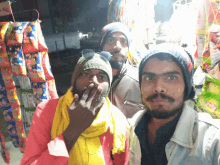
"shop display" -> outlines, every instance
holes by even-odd
[[[12,143],[15,147],[19,147],[21,152],[24,152],[27,136],[36,107],[41,102],[53,98],[58,98],[54,77],[52,73],[48,54],[48,50],[42,33],[39,20],[31,22],[4,22],[0,23],[0,69],[1,73],[0,86],[0,105]]]

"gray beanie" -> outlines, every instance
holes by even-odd
[[[72,77],[72,84],[73,88],[76,80],[83,71],[91,69],[98,69],[103,71],[107,74],[109,81],[109,90],[111,85],[112,79],[112,69],[110,63],[106,60],[103,59],[100,54],[96,53],[95,53],[93,57],[87,58],[83,57],[85,56],[80,57],[80,58],[77,63],[74,70]]]

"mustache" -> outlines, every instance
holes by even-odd
[[[157,93],[153,95],[146,98],[148,99],[145,100],[150,101],[159,97],[159,95],[162,99],[166,99],[170,102],[174,102],[176,100],[174,99],[173,98],[166,95],[162,93],[159,94]]]

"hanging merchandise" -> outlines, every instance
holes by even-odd
[[[210,114],[214,118],[218,118],[220,119],[220,85],[220,81],[211,77],[208,77],[205,82],[203,86],[203,91],[201,95],[199,96],[198,97],[197,106],[202,110]]]
[[[5,162],[5,163],[9,164],[10,162],[10,155],[8,151],[6,150],[5,145],[5,141],[3,135],[1,134],[1,130],[0,132],[0,149],[1,155],[2,157]]]

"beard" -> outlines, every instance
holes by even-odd
[[[123,65],[127,60],[127,58],[125,58],[124,61],[119,61],[111,60],[109,61],[112,68],[113,69],[121,69]],[[115,54],[120,54],[120,51],[116,51],[112,53],[111,53],[113,57]],[[123,56],[122,54],[121,56]]]
[[[165,109],[163,105],[159,105],[158,108],[154,109],[150,108],[149,104],[148,102],[155,98],[157,98],[159,95],[159,94],[155,94],[155,95],[149,97],[145,100],[142,95],[142,101],[145,106],[146,110],[146,114],[147,113],[153,117],[153,118],[160,119],[167,119],[181,112],[182,112],[183,106],[184,106],[183,101],[178,104],[177,106],[172,109]],[[163,94],[160,94],[160,98],[165,99],[172,104],[172,103],[176,100],[172,98]]]

